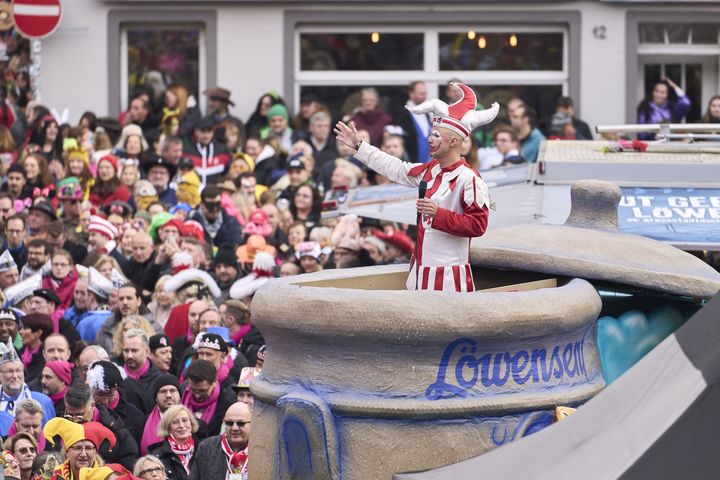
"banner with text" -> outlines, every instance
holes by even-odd
[[[642,188],[622,188],[622,197],[618,210],[618,222],[621,232],[645,236],[654,239],[675,244],[697,243],[702,244],[720,244],[720,189]]]

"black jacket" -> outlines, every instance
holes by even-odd
[[[264,339],[261,333],[253,323],[250,329],[243,337],[238,348],[247,360],[249,366],[255,366],[257,361],[257,355],[258,351],[265,343]]]
[[[161,442],[151,445],[148,449],[150,453],[158,457],[162,462],[166,471],[166,478],[176,480],[189,480],[189,475],[185,470],[176,454],[172,450],[168,441],[166,439]],[[195,443],[195,453],[196,453],[201,440],[196,435],[192,435]],[[195,460],[195,454],[194,454],[190,461],[190,469],[193,465]]]
[[[144,429],[144,422],[145,416],[139,408],[125,400],[124,395],[121,395],[118,405],[113,411],[123,422],[127,427],[132,437],[135,441],[136,445],[139,445]]]
[[[221,225],[214,238],[211,237],[206,227],[207,221],[198,208],[193,214],[191,219],[196,221],[202,225],[205,231],[205,239],[208,244],[218,247],[224,245],[229,245],[236,246],[242,243],[242,227],[236,218],[228,214],[225,209],[221,209],[221,212],[223,220]]]
[[[116,440],[116,445],[110,452],[108,443],[104,441],[99,450],[99,454],[106,463],[119,463],[129,470],[132,470],[135,462],[139,456],[139,451],[138,444],[131,434],[129,430],[117,414],[102,406],[98,407],[100,414],[99,422],[109,429],[115,434]]]

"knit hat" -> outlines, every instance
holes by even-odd
[[[60,200],[80,200],[83,196],[83,191],[80,179],[76,177],[68,177],[58,182],[56,190],[59,201]]]
[[[169,221],[173,218],[172,214],[165,212],[161,212],[153,216],[150,226],[149,231],[150,236],[155,240],[157,237],[157,230],[163,225]]]
[[[119,388],[123,386],[124,378],[121,369],[117,367],[114,363],[105,360],[101,360],[92,363],[87,373],[87,384],[94,390],[106,392],[114,388]]]
[[[0,272],[5,272],[10,270],[14,268],[17,269],[18,267],[13,257],[7,249],[0,256]]]
[[[212,269],[216,268],[218,264],[223,264],[233,268],[239,271],[238,259],[232,246],[228,245],[222,245],[218,250],[213,260]]]
[[[178,391],[178,393],[181,393],[181,389],[180,384],[178,379],[175,375],[167,374],[160,374],[152,384],[152,393],[153,391],[152,399],[155,399],[158,391],[162,388],[166,386],[174,386]]]
[[[72,382],[72,378],[71,371],[74,366],[72,363],[64,361],[50,361],[46,362],[45,366],[51,369],[65,384],[69,386]]]
[[[449,105],[441,100],[437,99],[430,100],[413,107],[405,106],[410,112],[417,115],[431,113],[433,114],[433,126],[449,129],[463,138],[467,137],[473,129],[490,122],[495,119],[499,111],[499,106],[497,102],[493,103],[490,109],[479,111],[475,110],[477,103],[476,93],[469,87],[461,83],[451,83],[450,87],[461,90],[461,96],[457,101]]]
[[[268,111],[267,115],[267,119],[269,120],[276,116],[282,116],[286,121],[290,118],[286,107],[282,104],[279,103],[272,106]]]
[[[149,339],[149,347],[152,352],[160,348],[171,347],[172,343],[170,339],[167,335],[161,333],[153,335]]]
[[[113,432],[98,422],[87,422],[82,425],[60,417],[56,417],[49,420],[43,428],[43,433],[48,442],[55,447],[55,437],[60,436],[66,449],[79,442],[85,440],[92,442],[97,449],[106,438],[110,443],[111,450],[115,446],[116,438]]]
[[[241,371],[240,377],[237,385],[231,387],[236,392],[242,389],[249,389],[252,382],[255,378],[259,376],[261,372],[261,368],[255,367],[244,367]]]
[[[21,360],[16,351],[10,338],[6,344],[0,343],[0,366],[4,365],[8,363],[16,362],[20,362]]]
[[[97,232],[107,237],[111,240],[115,240],[118,234],[117,228],[111,223],[105,219],[99,216],[95,215],[91,215],[90,219],[90,223],[88,227],[88,232]]]
[[[88,272],[88,290],[103,299],[107,300],[114,290],[114,286],[112,282],[93,267],[89,267]]]
[[[200,223],[194,220],[187,220],[184,222],[185,236],[187,237],[191,237],[195,238],[202,243],[206,243],[205,236],[204,237],[205,232],[204,229]]]
[[[99,162],[98,160],[98,166],[100,162],[106,161],[110,163],[114,169],[116,173],[116,175],[119,170],[118,164],[118,160],[116,156],[111,154],[109,154],[100,158]]]
[[[225,340],[219,334],[205,332],[201,332],[196,338],[193,344],[193,349],[197,352],[201,348],[207,348],[226,353],[228,352],[228,346]]]
[[[185,224],[180,220],[176,218],[171,218],[171,219],[158,226],[157,230],[158,232],[163,229],[169,227],[174,227],[177,229],[180,236],[185,236]]]
[[[76,158],[82,160],[86,165],[89,164],[89,152],[79,146],[77,140],[74,138],[66,138],[63,143],[63,149],[66,153],[68,162],[72,159]]]
[[[42,288],[42,275],[38,273],[28,278],[5,289],[5,293],[6,303],[11,306],[15,306],[19,305],[21,301],[33,295],[33,292],[38,289]]]

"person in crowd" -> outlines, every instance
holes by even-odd
[[[285,105],[283,99],[275,92],[268,92],[260,97],[254,110],[247,123],[246,130],[248,137],[254,135],[259,137],[263,129],[269,128],[268,121],[268,112],[271,107],[277,104]]]
[[[242,237],[242,229],[236,218],[229,215],[221,205],[221,192],[216,186],[210,185],[203,190],[201,194],[201,203],[199,208],[191,215],[191,219],[197,222],[203,227],[205,236],[205,241],[210,245],[218,247],[227,244],[237,244]]]
[[[318,191],[309,185],[305,184],[298,187],[289,208],[294,219],[305,223],[309,229],[319,223],[321,214],[322,204],[322,200]]]
[[[239,278],[241,273],[237,257],[235,253],[235,249],[229,245],[225,245],[219,248],[213,260],[212,268],[214,276],[223,294],[214,301],[219,304],[228,298],[230,288],[235,281]]]
[[[110,351],[112,358],[120,364],[124,364],[123,343],[124,335],[131,330],[138,329],[144,332],[148,337],[155,334],[155,331],[146,318],[140,315],[135,314],[133,315],[129,315],[123,318],[114,330],[113,335],[113,348],[111,352]]]
[[[321,263],[321,258],[323,255],[319,242],[310,241],[312,242],[303,242],[299,244],[295,250],[295,255],[301,267],[302,273],[311,273],[323,270]]]
[[[144,391],[149,391],[156,380],[161,374],[161,370],[157,369],[151,361],[150,356],[150,352],[149,339],[147,333],[139,329],[132,329],[123,334],[123,346],[122,351],[125,364],[125,371],[127,376],[139,382]]]
[[[211,117],[206,117],[199,120],[195,126],[193,132],[193,140],[187,144],[182,155],[191,159],[193,163],[195,172],[199,177],[203,186],[214,183],[220,179],[229,164],[232,157],[228,149],[218,141],[213,139],[215,122]]]
[[[176,205],[178,201],[175,189],[170,186],[171,179],[175,177],[177,169],[176,165],[171,163],[160,156],[153,156],[141,163],[141,167],[145,175],[154,187],[158,195],[158,200],[169,206]]]
[[[142,480],[166,480],[168,479],[163,462],[153,455],[146,455],[140,458],[139,458],[134,467],[133,474]]]
[[[74,264],[73,256],[67,251],[63,249],[55,249],[51,257],[49,273],[43,277],[42,287],[55,293],[60,301],[58,307],[64,311],[70,306],[73,299],[73,295],[79,276]],[[28,257],[28,263],[30,263],[30,257]]]
[[[233,125],[238,131],[240,142],[242,145],[245,135],[245,127],[242,120],[230,114],[229,107],[235,105],[231,98],[231,93],[229,90],[219,87],[208,88],[204,93],[208,99],[208,114],[215,122],[215,128],[227,128],[227,125]]]
[[[95,342],[99,331],[112,314],[108,304],[110,298],[116,290],[112,282],[98,271],[91,266],[88,271],[87,282],[87,295],[78,304],[78,299],[76,294],[75,302],[76,308],[80,308],[78,305],[84,304],[84,310],[77,318],[77,329],[83,341],[90,342]]]
[[[42,275],[49,269],[49,265],[51,246],[46,240],[38,238],[34,238],[27,245],[28,252],[27,257],[27,262],[20,271],[19,280],[22,281],[36,274]]]
[[[156,379],[152,387],[153,398],[155,404],[146,421],[140,445],[140,453],[144,455],[148,453],[149,447],[163,441],[163,437],[158,434],[158,428],[163,414],[171,407],[175,405],[179,405],[181,400],[181,388],[177,377],[171,374],[161,374]]]
[[[20,468],[20,476],[19,480],[30,480],[32,471],[33,462],[38,453],[37,448],[37,442],[34,437],[27,433],[16,433],[5,443],[4,448],[14,454],[18,460]]]
[[[25,171],[21,164],[15,163],[9,167],[6,173],[6,181],[3,190],[8,192],[14,200],[26,198],[25,195],[28,192],[24,189],[27,183],[27,179]]]
[[[171,164],[177,166],[179,166],[180,161],[183,156],[183,142],[182,138],[175,136],[166,136],[162,144],[161,151],[161,157]],[[193,120],[193,122],[190,126],[190,133],[192,132],[192,128],[197,120]],[[174,178],[173,178],[170,185],[173,186]]]
[[[185,405],[180,404],[171,406],[163,412],[157,430],[158,436],[162,438],[161,442],[149,446],[150,452],[161,460],[169,477],[174,479],[185,480],[189,478],[191,469],[195,459],[196,445],[200,445],[200,440],[196,435],[199,425],[197,420]]]
[[[229,475],[240,475],[242,479],[247,476],[249,453],[248,445],[251,432],[251,425],[252,409],[246,403],[236,402],[229,407],[223,417],[223,423],[225,427],[225,432],[207,439],[200,444],[195,455],[195,460],[191,470],[190,480],[212,480],[225,477]]]
[[[255,377],[256,377],[261,373],[261,369],[257,367],[246,367],[242,369],[237,385],[232,387],[236,394],[236,401],[249,405],[251,408],[254,404],[254,398],[250,390],[250,386]]]
[[[363,129],[368,131],[370,135],[370,143],[373,145],[380,145],[382,141],[383,129],[392,122],[392,118],[384,111],[380,105],[380,99],[377,90],[373,88],[365,88],[361,90],[361,101],[360,106],[353,114],[350,119],[355,125],[358,130]]]
[[[210,435],[218,435],[222,426],[221,412],[225,411],[233,403],[232,392],[223,392],[217,378],[217,371],[211,362],[204,360],[196,360],[191,363],[187,371],[188,382],[181,399],[182,404],[186,406],[196,418],[200,419],[208,425],[208,431]]]
[[[155,288],[150,301],[147,306],[150,312],[157,323],[163,327],[166,325],[171,311],[178,303],[176,295],[165,290],[165,282],[172,277],[169,275],[162,275],[155,284]]]
[[[7,281],[0,276],[0,288],[4,289],[11,285],[16,283],[19,279],[19,271],[25,264],[27,260],[27,248],[25,243],[26,233],[26,222],[24,216],[18,214],[9,216],[5,223],[5,241],[2,246],[3,253],[0,257],[0,272],[4,273],[13,269],[17,270],[17,278],[12,278]],[[11,265],[8,258],[10,255],[13,262]]]
[[[680,123],[691,107],[691,101],[683,89],[681,88],[668,77],[664,77],[659,81],[654,83],[653,87],[639,104],[637,110],[637,120],[639,124]],[[638,139],[645,140],[651,140],[655,138],[655,133],[646,132],[637,134]]]
[[[12,417],[15,413],[15,408],[19,401],[25,399],[33,399],[39,402],[43,410],[43,416],[42,423],[43,427],[47,421],[55,417],[55,412],[52,400],[44,394],[39,392],[31,391],[25,382],[25,372],[24,365],[14,348],[10,343],[5,345],[0,345],[0,413],[6,413]],[[7,435],[7,429],[0,432],[2,436]]]
[[[550,118],[550,123],[547,128],[548,138],[552,140],[576,140],[576,131],[571,118],[569,115],[563,112],[557,112]]]
[[[22,317],[22,327],[20,331],[23,341],[23,348],[20,352],[20,357],[29,379],[34,379],[39,378],[45,363],[42,352],[43,341],[53,332],[54,323],[50,316],[43,313],[34,313]]]
[[[510,119],[512,127],[515,129],[521,144],[521,153],[523,158],[532,163],[536,162],[541,142],[546,139],[536,126],[536,113],[529,105],[522,105],[510,112]]]
[[[32,154],[23,158],[19,163],[23,168],[25,173],[26,183],[23,188],[21,198],[43,198],[48,199],[54,196],[54,191],[52,195],[50,190],[54,190],[54,184],[52,179],[52,175],[48,167],[48,161],[44,156],[37,154]]]
[[[260,133],[261,139],[265,140],[269,137],[275,137],[281,150],[288,152],[291,148],[294,136],[293,130],[289,125],[289,114],[285,105],[277,104],[271,107],[268,111],[268,123],[269,127],[266,129],[262,129]]]
[[[15,310],[8,308],[2,308],[0,311],[0,343],[5,344],[9,342],[17,349],[22,348],[22,337],[19,333],[19,317]]]
[[[421,114],[413,114],[407,109],[402,109],[399,113],[395,120],[396,122],[408,136],[405,146],[409,160],[413,163],[425,163],[430,160],[430,154],[427,140],[430,134],[432,127],[432,119],[429,113]],[[408,99],[406,104],[410,107],[415,107],[421,104],[427,100],[427,86],[425,82],[421,81],[412,81],[408,87]],[[398,158],[404,158],[390,152],[386,152]]]
[[[87,373],[92,363],[101,360],[109,361],[110,359],[108,352],[98,345],[89,345],[83,349],[76,360],[78,379],[83,383],[85,383],[87,379]]]
[[[33,296],[30,302],[30,306],[29,313],[46,315],[51,318],[53,326],[53,331],[49,333],[61,333],[72,343],[80,339],[79,333],[70,322],[62,318],[64,313],[64,309],[60,308],[61,300],[53,291],[43,288],[41,288],[33,291]]]
[[[149,339],[150,359],[154,367],[162,373],[170,373],[175,371],[173,359],[173,354],[172,343],[170,339],[167,335],[162,333],[153,335]]]
[[[163,114],[161,124],[166,135],[173,135],[180,138],[189,137],[192,132],[193,125],[201,116],[196,100],[189,92],[186,86],[178,83],[168,86],[164,95],[164,103]],[[167,157],[166,160],[171,161]]]
[[[7,433],[7,439],[19,434],[28,434],[36,443],[38,453],[44,452],[46,446],[46,442],[42,432],[44,413],[43,406],[36,400],[31,398],[27,398],[18,401],[15,407],[15,413],[14,417],[0,413],[1,430]],[[8,420],[12,421],[9,425],[5,425]]]
[[[339,156],[336,147],[336,143],[331,136],[331,115],[325,110],[319,110],[310,117],[308,129],[307,141],[312,148],[312,154],[315,159],[317,168],[325,164],[333,161]]]
[[[56,414],[59,418],[64,416],[65,406],[64,399],[67,393],[68,388],[72,382],[72,370],[74,366],[72,363],[65,361],[47,361],[42,372],[41,381],[43,393],[47,395],[53,402]]]
[[[56,437],[60,437],[66,456],[65,462],[58,466],[53,473],[53,480],[72,480],[80,478],[79,470],[83,467],[100,467],[100,460],[98,456],[98,451],[102,444],[107,441],[112,449],[116,443],[115,435],[107,428],[98,422],[92,421],[81,424],[75,423],[64,418],[54,418],[42,429],[46,439],[51,445],[56,445]]]
[[[701,119],[701,123],[720,123],[720,95],[713,95],[710,99],[706,110]]]
[[[105,405],[95,404],[91,390],[85,383],[75,383],[69,387],[64,399],[65,407],[64,418],[77,424],[83,425],[89,422],[98,422],[112,432],[117,440],[117,444],[111,450],[108,444],[100,445],[99,452],[101,458],[108,463],[118,463],[129,469],[133,466],[139,452],[137,443],[126,426],[117,414],[109,409]]]
[[[35,200],[33,204],[28,208],[29,212],[27,219],[28,234],[30,238],[40,238],[45,239],[47,235],[46,229],[49,224],[57,219],[54,207],[47,201],[43,199]]]
[[[575,116],[575,109],[572,97],[562,96],[556,100],[555,111],[557,113],[564,113],[570,118],[574,131],[575,138],[579,140],[592,140],[593,136],[592,132],[588,124]]]
[[[130,201],[131,193],[126,186],[122,185],[118,176],[119,168],[117,156],[111,155],[106,155],[98,162],[96,179],[90,190],[89,200],[91,204],[97,207],[102,207],[116,200],[126,202]]]

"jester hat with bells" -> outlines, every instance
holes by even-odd
[[[87,422],[82,425],[60,417],[55,417],[47,422],[43,430],[44,436],[51,445],[56,446],[55,437],[58,436],[62,439],[65,449],[69,448],[80,441],[86,440],[91,442],[97,449],[105,439],[110,443],[110,449],[114,448],[116,442],[116,438],[113,432],[98,422]]]
[[[449,129],[463,138],[467,137],[475,128],[493,121],[499,112],[499,104],[495,101],[490,108],[485,110],[476,110],[477,100],[475,92],[469,87],[461,83],[450,83],[451,87],[461,90],[462,94],[458,100],[449,105],[439,99],[429,100],[413,107],[405,106],[410,112],[417,115],[431,113],[433,117],[433,126]]]

